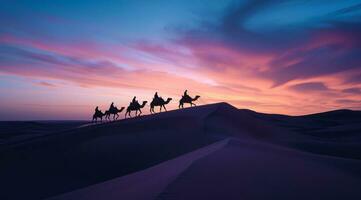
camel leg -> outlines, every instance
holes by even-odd
[[[160,106],[160,113],[162,110],[162,106]]]
[[[117,114],[116,121],[119,117],[119,114],[117,112],[116,116]]]
[[[142,113],[140,109],[139,110],[139,115],[138,115],[139,117]],[[137,109],[137,111],[138,111],[138,110]]]
[[[163,106],[164,110],[167,111],[166,107],[165,106],[164,104]]]

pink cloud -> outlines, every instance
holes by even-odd
[[[237,50],[219,42],[199,42],[183,41],[179,43],[155,44],[146,42],[128,46],[110,46],[106,47],[93,43],[82,42],[68,46],[54,43],[44,43],[36,41],[24,40],[12,37],[1,37],[0,43],[19,46],[27,46],[28,52],[16,56],[25,56],[35,62],[24,63],[0,64],[0,73],[28,77],[39,81],[39,85],[51,87],[51,83],[43,80],[63,81],[86,88],[111,88],[115,90],[123,91],[128,89],[150,94],[155,91],[160,91],[163,95],[177,98],[186,89],[190,89],[193,93],[202,95],[202,103],[224,101],[229,102],[238,107],[254,109],[260,111],[293,114],[302,114],[330,109],[341,108],[346,105],[346,101],[336,101],[336,99],[352,99],[349,95],[342,92],[346,87],[335,87],[336,83],[333,79],[311,80],[307,81],[307,76],[294,84],[292,80],[283,87],[271,88],[273,82],[268,77],[262,76],[262,73],[275,70],[273,64],[278,60],[280,66],[287,66],[300,62],[304,57],[294,57],[290,54],[280,56],[278,53],[258,54],[253,51]],[[331,88],[323,88],[326,92],[315,95],[310,98],[310,92],[290,90],[291,85],[307,83],[313,81],[325,85],[331,85]],[[343,42],[339,39],[331,38],[314,45],[306,45],[300,48],[314,48],[332,43]],[[142,54],[129,56],[128,51],[144,53],[151,56],[152,60],[148,62],[143,60]],[[124,69],[121,65],[137,66],[133,69]],[[333,77],[339,81],[346,77],[338,75]],[[329,94],[337,94],[334,98]],[[313,79],[323,76],[316,75]],[[300,110],[300,106],[306,108]]]

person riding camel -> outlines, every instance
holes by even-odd
[[[187,94],[187,90],[185,90],[184,93],[185,94],[182,96],[186,97],[190,95]]]
[[[154,99],[159,99],[159,98],[157,91],[154,95]]]
[[[101,111],[100,111],[98,106],[96,106],[95,110],[95,114],[101,113]]]
[[[114,103],[112,102],[110,106],[109,111],[111,111],[115,109]]]
[[[136,99],[136,96],[134,96],[131,103],[132,105],[136,105],[134,104],[138,102]]]

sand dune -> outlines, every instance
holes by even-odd
[[[361,165],[359,161],[320,156],[295,151],[275,146],[255,143],[246,143],[235,140],[232,140],[228,145],[208,156],[197,161],[184,172],[174,181],[159,195],[157,199],[359,199],[361,196],[360,188],[361,180],[358,172],[354,172],[342,166],[352,166],[359,169]]]
[[[257,113],[249,110],[239,110],[226,103],[219,103],[136,118],[89,126],[78,126],[19,142],[8,143],[1,146],[0,153],[1,162],[0,171],[0,181],[2,188],[0,199],[120,199],[263,199],[267,198],[286,199],[361,199],[361,163],[360,112],[344,110],[297,117]]]

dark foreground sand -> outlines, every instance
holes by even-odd
[[[3,144],[0,149],[0,182],[1,188],[0,199],[179,199],[361,199],[361,112],[345,110],[295,117],[257,113],[249,110],[239,110],[225,103],[220,103],[115,122],[90,126],[74,127],[41,137]]]

